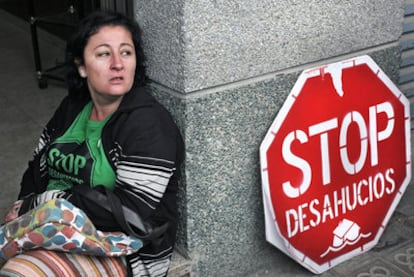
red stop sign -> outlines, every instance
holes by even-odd
[[[267,240],[314,273],[320,273],[343,261],[372,248],[377,243],[411,178],[409,102],[406,98],[369,56],[364,56],[304,71],[300,76],[265,137],[260,148],[260,152]]]

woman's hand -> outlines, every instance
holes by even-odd
[[[19,200],[13,203],[13,204],[6,213],[4,217],[5,224],[17,218],[19,213],[19,211],[23,202],[23,200]]]

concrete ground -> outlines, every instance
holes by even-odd
[[[50,85],[48,89],[39,90],[36,78],[34,60],[29,24],[12,16],[0,8],[0,154],[0,214],[3,215],[6,208],[16,199],[19,188],[20,179],[34,150],[43,127],[56,108],[59,102],[66,93],[64,88],[60,85]],[[46,37],[41,42],[42,61],[44,68],[48,68],[56,64],[56,58],[62,60],[63,50],[52,37]]]
[[[0,9],[0,154],[0,215],[3,215],[7,207],[16,199],[19,188],[20,178],[35,147],[42,128],[51,115],[66,92],[64,88],[57,83],[52,84],[46,89],[39,89],[36,79],[32,46],[28,24],[17,19]],[[414,187],[410,184],[379,243],[374,249],[339,265],[319,276],[355,276],[362,277],[387,276],[391,277],[408,276],[414,276]],[[46,37],[41,43],[42,59],[46,68],[55,64],[57,60],[62,60],[62,46],[51,38]],[[249,277],[280,276],[293,276],[280,273],[280,269],[266,268]],[[304,269],[302,274],[294,276],[313,276]],[[172,276],[180,276],[177,269],[177,274]]]

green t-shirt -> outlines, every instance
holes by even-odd
[[[108,117],[103,121],[91,121],[89,118],[92,108],[92,102],[89,102],[84,108],[72,124],[61,137],[57,138],[51,145],[48,151],[47,156],[48,172],[50,177],[47,189],[66,190],[77,184],[89,184],[91,188],[100,185],[112,189],[115,184],[115,173],[110,164],[105,154],[101,141],[102,128],[110,117]]]

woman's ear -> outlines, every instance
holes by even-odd
[[[86,78],[87,76],[87,74],[84,66],[78,66],[78,70],[79,74],[82,78]]]
[[[78,69],[78,71],[79,75],[83,78],[86,78],[87,76],[87,74],[85,68],[82,64],[82,63],[79,59],[75,59],[75,61],[74,61]]]

